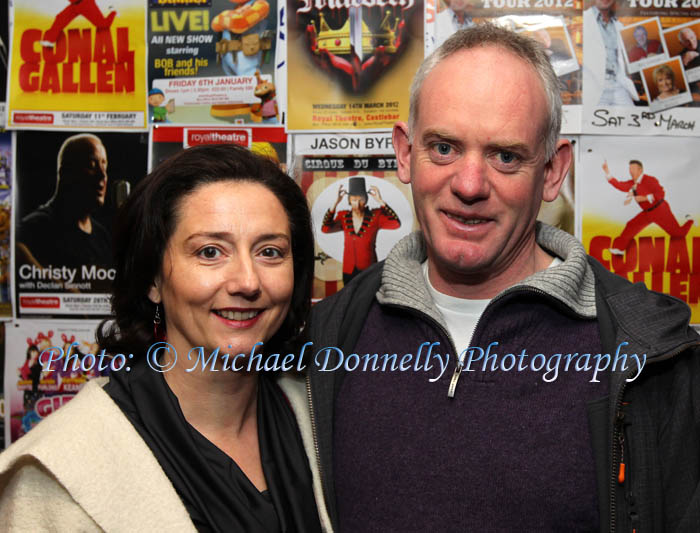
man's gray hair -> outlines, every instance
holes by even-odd
[[[421,89],[428,74],[441,62],[457,52],[479,47],[496,46],[512,53],[532,66],[540,77],[549,105],[548,119],[545,128],[545,155],[547,163],[553,157],[560,131],[562,118],[562,103],[560,93],[560,84],[542,45],[532,38],[489,23],[483,23],[458,31],[451,36],[435,51],[426,57],[417,71],[410,88],[409,138],[412,142],[419,111],[418,105]]]

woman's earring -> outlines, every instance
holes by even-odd
[[[162,325],[162,321],[160,313],[160,305],[156,303],[155,314],[153,320],[153,325],[154,337],[157,342],[161,342],[166,340],[166,335],[164,327]]]

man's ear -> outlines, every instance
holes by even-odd
[[[159,304],[162,300],[161,293],[159,287],[159,282],[157,279],[150,288],[148,294],[148,298],[155,304]]]
[[[550,202],[555,200],[566,176],[572,162],[573,150],[571,142],[566,139],[561,139],[557,142],[554,155],[551,159],[545,166],[544,173],[543,196],[544,201]]]
[[[409,140],[408,125],[404,122],[397,122],[394,126],[392,134],[392,140],[397,160],[397,173],[398,177],[402,183],[406,184],[410,183],[410,161],[411,145]]]

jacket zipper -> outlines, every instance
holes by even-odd
[[[309,373],[307,373],[305,377],[308,403],[309,407],[312,435],[316,460],[323,497],[326,500],[326,492],[320,456],[314,410],[313,406],[310,379]],[[326,508],[328,513],[328,503],[326,502]],[[330,512],[329,517],[330,519]]]
[[[610,496],[610,533],[615,533],[616,529],[616,484],[620,478],[624,478],[624,468],[618,458],[618,451],[624,416],[622,409],[622,400],[627,384],[626,378],[632,375],[632,370],[623,376],[623,381],[619,391],[616,397],[615,412],[615,420],[613,429],[612,444],[612,450],[611,475],[609,484]],[[674,357],[682,352],[695,346],[700,346],[700,342],[696,341],[683,345],[674,351],[655,358],[649,362],[654,363],[660,362]]]

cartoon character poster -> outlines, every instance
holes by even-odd
[[[149,121],[153,123],[192,124],[279,124],[281,117],[277,103],[275,76],[277,5],[275,0],[149,0],[148,28],[149,52]]]
[[[245,147],[259,155],[267,157],[278,163],[285,172],[287,171],[287,136],[283,127],[222,127],[200,126],[187,127],[155,125],[151,133],[149,171],[169,157],[183,149],[202,144],[237,144]]]
[[[699,153],[700,141],[695,138],[581,136],[580,169],[586,180],[577,180],[578,214],[581,218],[582,241],[588,252],[610,270],[634,282],[644,282],[650,289],[669,294],[686,302],[692,310],[691,322],[700,324],[700,208],[696,164],[688,154]]]
[[[57,0],[42,2],[30,0],[13,0],[12,5],[12,48],[10,56],[7,120],[8,127],[26,129],[143,130],[147,127],[146,104],[146,31],[145,24],[146,6],[142,0]]]
[[[510,28],[514,31],[528,35],[541,43],[560,82],[560,92],[564,106],[563,113],[562,132],[570,134],[580,133],[582,85],[581,78],[581,66],[583,62],[581,0],[520,0],[516,1],[498,0],[432,0],[426,2],[426,54],[433,51],[455,32],[483,22],[489,22]]]
[[[699,28],[697,21],[700,11],[697,2],[681,1],[653,2],[649,0],[585,0],[583,16],[584,24],[584,42],[582,133],[600,134],[697,136],[697,122],[700,117],[700,73],[698,57],[700,53],[697,40]]]
[[[43,419],[69,401],[89,379],[108,374],[111,362],[108,357],[100,357],[95,339],[96,321],[82,321],[76,322],[19,320],[6,325],[4,380],[5,406],[5,442],[8,446],[27,433]]]
[[[307,197],[311,209],[315,238],[315,272],[313,299],[317,301],[338,291],[358,274],[376,262],[384,259],[392,247],[403,237],[418,227],[413,210],[410,187],[400,182],[396,173],[396,160],[393,152],[390,133],[363,134],[341,134],[295,135],[293,150],[296,155],[294,176]]]
[[[15,167],[14,240],[14,292],[17,317],[93,318],[110,314],[109,292],[114,275],[111,232],[116,209],[127,199],[133,185],[146,174],[148,141],[147,133],[80,133],[16,131]]]
[[[13,138],[11,132],[0,132],[0,319],[12,317],[12,307],[10,294],[11,272],[11,237],[10,233],[11,227],[12,201],[12,167],[13,149],[12,144]]]
[[[401,0],[377,3],[358,0],[342,3],[319,0],[288,0],[286,21],[287,115],[288,131],[379,129],[392,127],[395,121],[408,118],[408,87],[423,57],[423,0]]]

